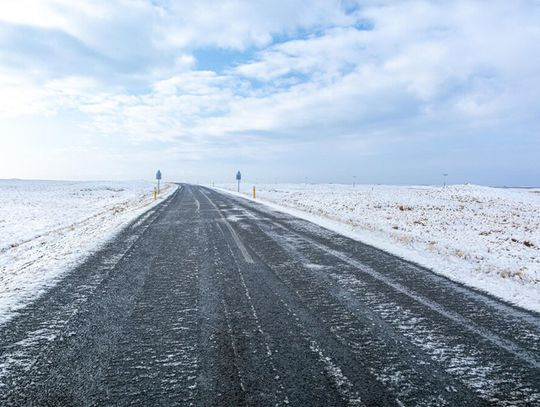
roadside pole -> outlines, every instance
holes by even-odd
[[[157,194],[161,193],[160,192],[160,182],[162,178],[162,175],[160,170],[158,170],[156,174],[157,186]]]
[[[241,179],[242,175],[241,177],[241,173],[239,170],[236,175],[237,185],[237,192],[240,192],[240,183]]]

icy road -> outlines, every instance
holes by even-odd
[[[540,405],[540,317],[455,283],[418,266],[309,223],[245,200],[200,187],[185,185],[169,198],[132,223],[115,239],[66,276],[58,284],[0,328],[0,405],[218,405],[293,405],[297,406],[376,405],[418,406],[423,405]]]

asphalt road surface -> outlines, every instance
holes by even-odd
[[[198,405],[202,406],[277,405],[311,406],[358,405],[423,406],[540,405],[540,316],[514,307],[436,275],[427,270],[386,253],[311,224],[251,202],[197,186],[184,185],[172,197],[128,226],[123,232],[0,329],[0,406],[94,405],[121,406]]]

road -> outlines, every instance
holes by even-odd
[[[540,317],[448,280],[418,266],[305,221],[269,209],[258,204],[199,186],[183,185],[172,197],[128,226],[121,233],[0,329],[0,405],[90,405],[119,406],[198,405],[202,406],[277,405],[311,406],[358,405],[421,406],[540,405]]]

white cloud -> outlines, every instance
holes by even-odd
[[[314,28],[353,23],[353,18],[345,13],[338,0],[290,0],[283,6],[276,6],[275,1],[269,0],[244,1],[240,0],[225,0],[217,2],[212,0],[173,1],[113,0],[5,0],[0,5],[0,21],[27,26],[56,30],[70,35],[98,52],[113,58],[144,54],[167,48],[190,50],[200,46],[208,46],[242,50],[252,46],[260,47],[271,43],[273,35],[295,34],[300,30],[309,30]]]
[[[272,43],[272,35],[281,34],[294,34],[301,30],[354,23],[353,18],[345,13],[341,6],[341,2],[336,0],[290,0],[282,4],[278,4],[272,0],[256,0],[252,1],[226,0],[217,2],[209,0],[195,1],[169,2],[167,8],[170,23],[164,30],[164,37],[173,44],[185,48],[208,45],[234,49],[244,49],[251,46],[260,47]]]
[[[530,134],[539,128],[537,100],[540,96],[540,5],[535,1],[497,2],[464,1],[446,2],[431,1],[367,2],[351,13],[345,13],[342,2],[293,0],[280,7],[273,1],[199,1],[193,2],[93,1],[46,0],[33,2],[5,2],[0,7],[0,21],[57,30],[69,34],[112,63],[114,75],[71,72],[53,75],[44,66],[22,71],[0,65],[0,117],[79,114],[78,125],[86,134],[103,135],[129,143],[165,143],[170,157],[180,154],[201,160],[218,152],[232,156],[256,150],[283,152],[286,147],[335,139],[359,148],[373,148],[375,138],[381,143],[401,137],[449,136],[458,132],[514,129],[517,122]],[[252,50],[250,60],[240,60],[221,72],[197,70],[193,51],[201,47]],[[151,62],[126,73],[121,70],[139,57]]]
[[[394,3],[389,5],[363,8],[363,15],[373,23],[373,30],[361,31],[348,27],[327,30],[321,35],[276,45],[258,54],[254,61],[234,67],[234,73],[266,82],[276,85],[283,75],[297,74],[308,75],[308,83],[319,84],[320,91],[314,95],[313,100],[329,91],[336,92],[332,102],[341,106],[353,102],[363,111],[363,106],[375,103],[416,105],[420,110],[438,110],[437,106],[451,109],[441,116],[443,122],[452,112],[457,120],[481,116],[495,118],[509,108],[509,100],[515,101],[515,97],[539,93],[540,51],[540,7],[530,2],[520,2],[520,8],[501,2],[457,2],[447,3],[419,1]],[[345,93],[352,97],[344,97],[337,89],[343,81],[351,87]],[[393,117],[390,113],[384,120],[389,125]],[[330,113],[332,106],[325,106]],[[531,109],[522,105],[519,109]],[[408,100],[402,100],[408,94]]]

